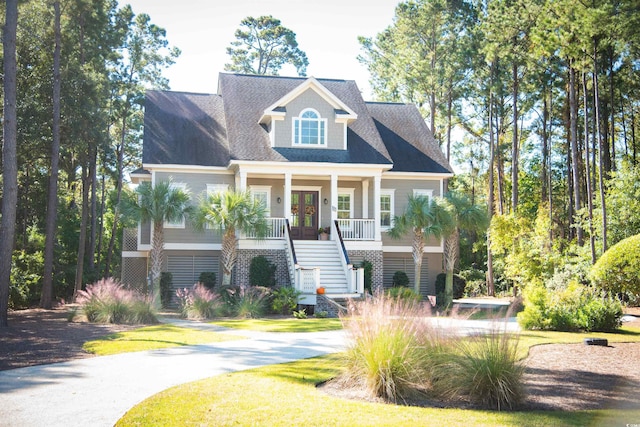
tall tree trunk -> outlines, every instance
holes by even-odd
[[[17,82],[16,38],[18,15],[17,0],[5,0],[5,23],[2,36],[3,44],[3,83],[4,89],[3,134],[2,159],[3,163],[3,193],[1,209],[0,230],[0,327],[8,327],[8,305],[12,256],[14,244],[17,200]]]
[[[491,222],[494,211],[494,179],[495,157],[495,149],[493,127],[493,82],[494,62],[491,65],[491,87],[489,97],[489,136],[490,152],[488,186],[488,218],[490,224]],[[490,231],[487,231],[487,274],[486,278],[487,282],[487,292],[488,296],[495,296],[495,289],[493,263],[491,244],[491,238]]]
[[[154,306],[159,307],[161,302],[160,299],[160,280],[162,269],[162,261],[164,246],[164,225],[162,221],[154,221],[153,226],[153,232],[151,249],[150,254],[150,282],[151,288],[149,291],[152,296]]]
[[[99,150],[95,149],[91,157],[90,171],[91,181],[90,215],[91,222],[89,244],[88,251],[89,255],[88,260],[88,267],[93,276],[95,269],[96,238],[97,232],[97,151]]]
[[[446,150],[447,160],[450,161],[451,159],[451,142],[452,120],[452,87],[451,82],[448,89],[447,104],[447,120],[446,143]]]
[[[594,101],[596,120],[595,127],[596,138],[600,146],[599,155],[600,164],[599,167],[599,189],[601,201],[602,219],[602,236],[603,254],[607,249],[607,214],[606,205],[605,180],[608,175],[609,170],[606,170],[605,165],[606,158],[603,158],[609,154],[608,148],[601,137],[600,127],[599,98],[597,60],[597,43],[594,39],[593,65],[594,64],[593,76],[594,96]]]
[[[547,89],[545,88],[543,92],[543,106],[542,129],[542,159],[541,182],[541,200],[544,201],[548,199],[548,191],[550,191],[548,184],[548,175],[549,151],[548,144],[549,142],[547,126],[549,118],[549,110]]]
[[[590,241],[591,259],[593,265],[596,261],[595,242],[595,236],[593,224],[593,191],[591,183],[589,160],[589,134],[588,111],[588,93],[586,73],[582,72],[582,81],[584,100],[584,134],[585,156],[586,183],[587,197],[588,215],[589,225]]]
[[[231,285],[231,280],[233,268],[235,265],[237,257],[237,240],[235,231],[232,227],[225,231],[223,238],[221,252],[223,275],[222,285],[227,286]]]
[[[457,255],[457,248],[459,248],[459,231],[456,227],[450,236],[445,241],[445,252],[444,254],[445,258],[444,262],[446,275],[445,280],[445,307],[451,307],[453,298],[453,277]]]
[[[49,181],[45,233],[45,242],[44,265],[43,284],[40,305],[46,309],[50,309],[52,305],[53,283],[53,268],[57,218],[59,162],[60,140],[60,98],[61,84],[60,73],[61,51],[61,24],[60,1],[53,2],[55,21],[54,27],[55,39],[53,70],[53,107],[51,161]]]
[[[616,148],[615,144],[616,138],[615,133],[615,108],[614,73],[613,69],[614,65],[614,52],[613,47],[611,44],[608,48],[609,66],[609,86],[610,108],[610,134],[611,140],[611,170],[616,171]]]
[[[635,114],[633,105],[631,105],[631,134],[632,156],[632,161],[633,165],[637,165],[637,152],[635,134],[635,129],[636,125],[635,120]]]
[[[576,220],[576,212],[582,208],[579,159],[580,155],[578,147],[578,136],[577,132],[578,124],[578,109],[576,97],[576,88],[575,69],[573,66],[573,61],[569,61],[569,92],[570,114],[570,144],[573,184],[574,206],[575,209],[574,214],[571,218],[571,225],[576,228],[577,242],[579,246],[584,246],[584,239],[583,230]]]
[[[105,173],[101,173],[101,192],[100,203],[99,216],[98,233],[97,231],[98,238],[96,250],[96,267],[99,273],[101,269],[103,236],[104,230],[104,218],[105,198],[106,194],[105,181]]]
[[[513,129],[512,152],[512,211],[514,214],[517,212],[518,198],[519,161],[519,154],[518,123],[518,89],[519,91],[518,66],[515,60],[512,66],[513,90]]]
[[[83,285],[84,267],[86,255],[87,237],[87,228],[89,217],[89,201],[90,179],[90,174],[85,160],[83,163],[81,174],[82,174],[82,195],[81,216],[80,231],[78,245],[78,250],[76,271],[75,280],[74,299],[76,298],[79,291],[82,290]]]
[[[105,277],[109,277],[110,273],[111,263],[118,226],[120,213],[119,205],[121,201],[123,179],[124,157],[126,134],[126,126],[128,113],[128,109],[122,117],[120,143],[117,152],[117,166],[118,180],[116,184],[116,188],[117,192],[116,197],[116,202],[114,210],[114,217],[105,265]]]
[[[423,233],[421,229],[414,229],[414,234],[412,248],[412,254],[414,262],[414,290],[417,294],[421,294],[421,288],[420,284],[421,280],[421,269],[423,257],[424,249],[424,238]]]

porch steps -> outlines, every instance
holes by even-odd
[[[304,268],[320,268],[320,285],[324,287],[327,294],[345,294],[348,292],[347,287],[347,278],[341,262],[339,249],[335,241],[308,241],[296,240],[294,244],[297,260],[299,265]]]

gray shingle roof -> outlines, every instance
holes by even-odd
[[[348,124],[347,135],[348,150],[296,148],[272,148],[266,127],[258,122],[266,109],[305,82],[307,78],[243,75],[221,73],[219,77],[219,95],[157,91],[148,91],[145,106],[145,129],[143,143],[143,164],[176,164],[226,167],[231,160],[371,164],[393,164],[393,171],[440,172],[452,171],[416,107],[402,104],[365,103],[354,81],[326,79],[316,80],[357,114],[358,119]]]
[[[379,132],[393,160],[394,167],[390,171],[409,172],[453,173],[451,166],[442,152],[416,106],[410,104],[382,103],[367,102],[367,106]]]

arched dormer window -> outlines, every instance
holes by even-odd
[[[327,120],[322,118],[316,110],[308,108],[302,111],[299,117],[294,117],[293,122],[293,145],[304,146],[326,146],[326,127]]]

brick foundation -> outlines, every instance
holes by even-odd
[[[249,275],[251,260],[255,257],[260,256],[264,256],[272,263],[276,265],[275,277],[277,286],[291,286],[291,280],[289,276],[289,271],[286,258],[286,254],[284,250],[272,249],[250,249],[248,250],[239,250],[233,276],[233,284],[237,286],[249,284]]]

